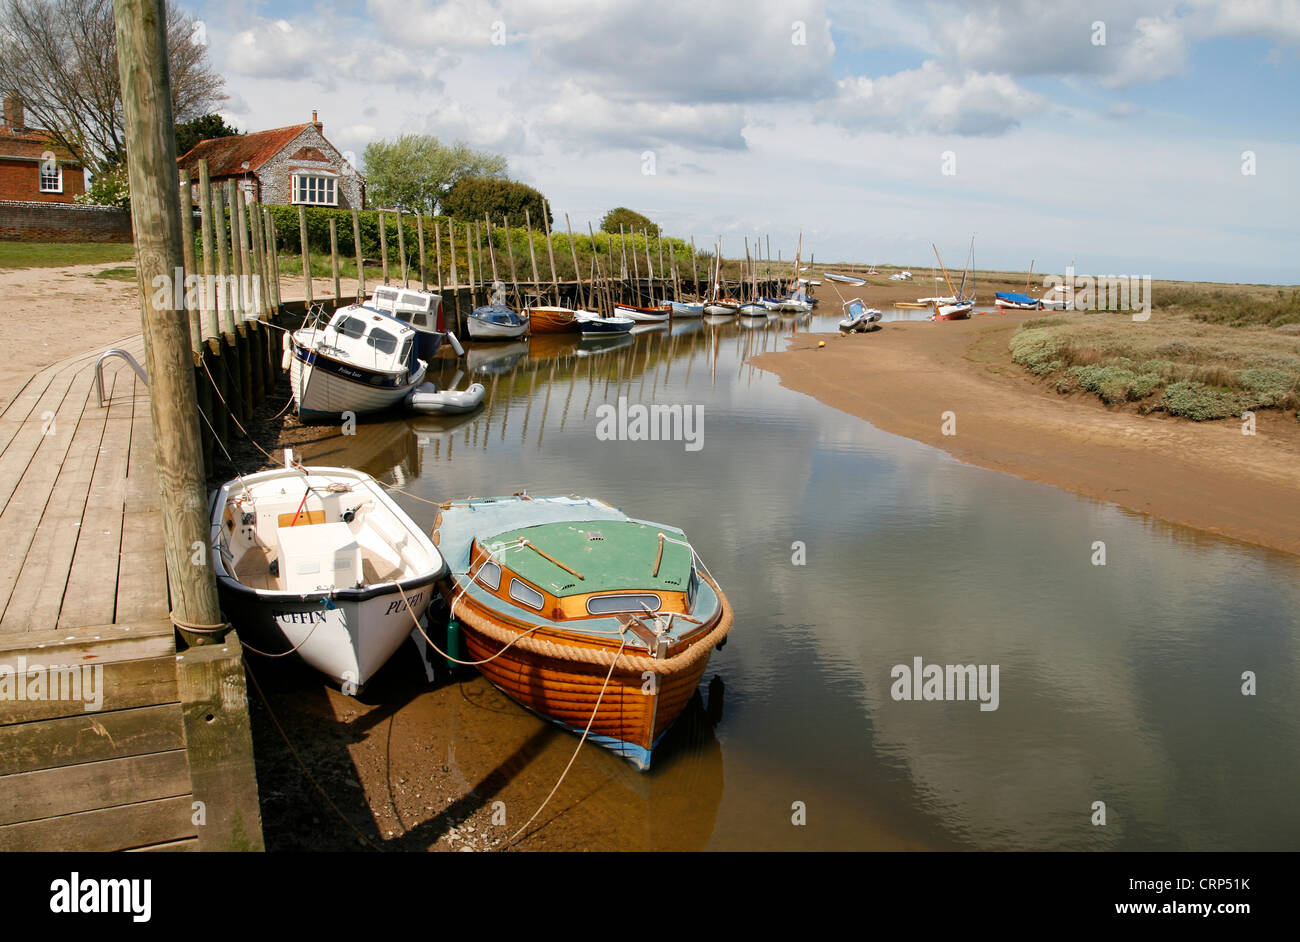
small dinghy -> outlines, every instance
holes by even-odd
[[[1010,292],[995,292],[995,307],[1002,309],[1029,310],[1039,310],[1040,302],[1036,299],[1022,293]]]
[[[873,328],[875,324],[881,320],[883,312],[877,309],[865,307],[861,300],[854,299],[847,302],[844,306],[844,318],[840,320],[838,326],[841,331],[850,332],[866,331]]]
[[[448,570],[436,546],[370,475],[348,468],[292,466],[292,453],[286,449],[286,466],[227,481],[215,494],[211,508],[211,550],[222,609],[244,641],[260,652],[277,656],[291,652],[338,683],[361,688],[397,650],[426,611],[437,583]]]
[[[584,337],[596,337],[623,334],[629,332],[636,323],[632,318],[623,316],[603,317],[594,312],[579,310],[574,313],[579,330]]]
[[[613,307],[615,316],[630,318],[635,321],[646,323],[665,322],[669,320],[673,312],[671,305],[649,306],[645,307],[617,304]]]
[[[590,725],[589,739],[648,770],[653,750],[696,692],[712,651],[724,640],[733,625],[733,609],[680,530],[630,517],[602,501],[577,497],[516,497],[446,501],[434,523],[434,541],[448,560],[452,575],[441,586],[466,649],[486,679],[526,708],[578,734]]]
[[[672,316],[675,318],[701,318],[705,311],[705,304],[702,302],[688,302],[672,301],[668,303],[672,309]]]
[[[532,333],[563,333],[577,331],[575,312],[572,308],[539,305],[530,307],[527,312],[530,322]]]
[[[467,317],[467,329],[472,340],[516,339],[523,336],[529,330],[529,319],[526,313],[521,315],[506,304],[505,286],[501,281],[494,282],[489,304],[474,309]]]
[[[481,383],[474,383],[463,390],[441,390],[434,382],[426,382],[408,394],[406,401],[407,409],[422,414],[461,414],[473,411],[481,405],[486,395],[486,388]]]
[[[854,276],[829,272],[825,272],[824,277],[829,281],[847,284],[855,286],[862,286],[866,285],[866,281],[862,278]]]

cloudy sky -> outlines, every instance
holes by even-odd
[[[228,80],[227,120],[247,131],[300,122],[318,108],[327,135],[340,149],[360,155],[369,141],[413,132],[460,140],[507,155],[512,175],[537,187],[581,230],[615,205],[628,205],[704,245],[720,235],[728,255],[743,254],[743,237],[763,233],[788,258],[802,230],[806,256],[929,267],[933,240],[948,262],[961,265],[972,234],[980,267],[1059,272],[1074,259],[1080,272],[1252,282],[1300,283],[1296,234],[1300,195],[1300,0],[1037,2],[1033,0],[958,0],[919,3],[806,0],[482,0],[372,0],[350,3],[181,0],[205,24],[213,62]]]

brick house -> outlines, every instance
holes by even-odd
[[[0,128],[0,200],[40,202],[73,203],[75,197],[85,192],[85,179],[82,167],[65,148],[55,142],[47,130],[26,127],[22,99],[12,97],[4,100],[4,113]]]
[[[310,123],[221,138],[203,140],[177,160],[179,167],[189,171],[193,180],[198,180],[198,165],[201,158],[208,161],[210,179],[215,183],[232,178],[249,199],[272,205],[300,205],[363,209],[365,204],[365,180],[323,135],[322,125],[314,110]]]

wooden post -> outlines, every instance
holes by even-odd
[[[538,273],[530,215],[526,206],[525,208],[525,215],[532,275],[532,289],[535,296],[540,293],[540,283]]]
[[[621,265],[620,278],[625,284],[627,280],[629,272],[627,261],[627,254],[626,237],[623,224],[620,222]]]
[[[204,277],[203,301],[204,307],[201,335],[204,341],[215,337],[219,334],[217,295],[218,294],[214,252],[210,178],[207,159],[199,161],[199,195],[201,216],[200,223]]]
[[[437,217],[434,217],[435,230],[434,237],[436,260],[436,280],[438,293],[441,294],[443,289],[442,270],[442,259],[440,229],[440,222]]]
[[[427,291],[428,285],[425,267],[425,257],[426,253],[424,236],[423,219],[422,212],[417,212],[416,216],[419,258],[419,266],[422,289]]]
[[[476,284],[474,262],[473,247],[471,243],[471,228],[468,222],[465,226],[466,244],[466,257],[467,275],[469,287],[469,303],[471,308],[475,306],[476,302],[475,289]]]
[[[508,223],[508,218],[503,213],[503,225],[502,230],[505,234],[512,278],[512,282],[514,287],[517,307],[522,309],[522,299],[520,293],[515,262],[513,254],[512,235],[512,231]]]
[[[495,258],[493,228],[490,218],[485,212],[485,222],[487,233],[487,238],[492,271],[493,287],[499,279]]]
[[[250,204],[249,217],[251,240],[251,252],[255,277],[255,296],[257,301],[256,312],[259,319],[270,313],[269,291],[267,283],[267,262],[262,225],[262,213],[260,204],[256,202]]]
[[[208,627],[204,633],[182,632],[190,645],[221,642],[224,631],[208,549],[209,529],[193,362],[188,346],[188,327],[185,312],[174,307],[174,293],[167,293],[162,304],[154,305],[152,292],[145,289],[158,277],[171,278],[183,263],[180,227],[175,212],[179,197],[163,0],[116,0],[114,7],[118,67],[122,96],[135,251],[137,260],[150,406],[162,511],[162,525],[173,621]],[[192,561],[196,546],[201,548],[197,566]]]
[[[231,272],[232,320],[236,327],[243,323],[245,307],[243,276],[243,261],[240,253],[237,197],[233,179],[226,179],[223,184],[223,190],[228,211],[227,219],[229,232]]]
[[[449,216],[448,225],[448,238],[450,259],[449,280],[453,290],[459,287],[460,284],[456,258],[456,250],[454,232],[454,221]]]
[[[640,285],[638,256],[636,251],[635,242],[635,232],[632,230],[632,256],[634,279],[634,304],[638,305],[642,304],[641,290]]]
[[[193,203],[191,194],[190,175],[187,169],[179,172],[178,184],[184,277],[181,286],[181,293],[185,296],[189,322],[191,351],[195,357],[199,356],[201,341],[200,311],[197,304],[191,306],[188,302],[190,295],[190,287],[197,275],[197,263],[194,243],[193,220]]]
[[[593,261],[597,261],[597,277],[600,283],[600,293],[603,293],[608,313],[607,316],[612,316],[614,313],[614,302],[610,292],[609,284],[599,266],[594,233],[590,220],[588,221],[589,237],[591,241],[593,257]]]
[[[556,306],[560,306],[560,298],[558,276],[556,269],[549,219],[550,213],[548,203],[543,217],[554,290]]]
[[[255,316],[254,278],[251,260],[247,214],[247,205],[243,191],[236,186],[234,190],[236,202],[236,217],[238,228],[238,248],[241,272],[242,321],[246,321]]]
[[[273,314],[278,314],[282,305],[281,295],[278,238],[278,230],[274,218],[269,209],[263,208],[269,241],[268,248],[268,260],[271,272],[271,278]]]
[[[309,309],[313,302],[313,297],[310,261],[310,251],[308,239],[306,209],[301,203],[298,207],[298,215],[300,238],[300,247],[302,268],[305,284],[305,305]]]
[[[397,214],[397,233],[398,239],[399,261],[402,272],[403,287],[409,287],[408,268],[407,258],[405,249],[403,213],[399,207]]]
[[[378,222],[380,239],[382,272],[383,284],[388,285],[390,278],[389,273],[385,216],[383,211],[378,211]]]
[[[233,317],[234,301],[230,281],[231,270],[228,244],[224,217],[223,196],[223,187],[217,186],[212,189],[212,204],[215,233],[215,244],[218,256],[217,275],[217,297],[220,320],[220,333],[234,335],[234,321]]]
[[[693,235],[692,234],[691,240],[692,275],[694,290],[697,299],[702,296],[700,290],[698,277],[697,260],[697,252]]]
[[[648,293],[650,296],[649,304],[654,305],[654,284],[655,278],[649,247],[650,238],[647,227],[643,232],[645,239],[645,250],[647,265]]]
[[[658,249],[659,262],[660,292],[660,300],[662,300],[662,286],[667,276],[664,265],[662,231],[660,228],[656,234]],[[652,305],[655,300],[652,299]]]
[[[341,295],[339,261],[338,252],[337,227],[335,218],[330,217],[329,226],[334,300],[337,308]]]
[[[475,220],[474,227],[475,253],[476,251],[475,263],[477,275],[477,283],[480,290],[480,297],[483,297],[483,303],[486,303],[486,299],[482,291],[482,286],[485,281],[484,269],[482,255],[482,235],[479,223]]]
[[[575,274],[576,284],[575,292],[578,300],[584,308],[589,307],[590,301],[585,295],[583,282],[576,252],[576,245],[572,233],[569,215],[566,212],[566,228],[568,235]]]
[[[352,208],[352,214],[354,249],[356,259],[358,276],[358,297],[364,296],[365,286],[364,267],[359,212],[356,208]]]

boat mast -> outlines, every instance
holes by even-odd
[[[954,291],[949,277],[945,267],[934,243],[932,243],[932,248],[939,263],[940,269],[943,273],[945,281],[950,291],[950,296],[957,298],[957,296]]]

